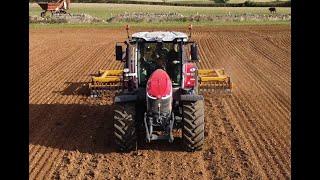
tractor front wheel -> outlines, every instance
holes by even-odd
[[[205,126],[204,117],[204,107],[203,100],[197,100],[199,101],[191,102],[184,102],[183,105],[183,118],[182,135],[183,143],[187,151],[189,151],[193,152],[199,150],[201,150],[204,143],[204,130]]]
[[[133,103],[123,103],[121,104],[116,104],[116,106],[114,110],[114,131],[115,141],[120,151],[128,151],[135,150],[137,147],[137,142],[136,125],[136,121],[135,104]]]

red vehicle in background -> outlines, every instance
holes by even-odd
[[[56,2],[37,2],[37,3],[42,9],[43,10],[40,15],[42,17],[44,17],[49,10],[53,16],[53,14],[67,14],[67,10],[70,9],[70,0],[59,0]]]

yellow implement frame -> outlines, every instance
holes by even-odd
[[[200,92],[201,91],[206,91],[225,92],[230,93],[232,88],[232,84],[228,75],[226,75],[224,69],[199,69],[198,71]],[[89,85],[89,88],[92,96],[100,96],[108,92],[112,92],[118,90],[120,90],[122,86],[122,78],[123,70],[99,70],[98,76],[94,76],[92,77],[92,81]]]
[[[231,92],[232,86],[232,84],[228,75],[226,75],[224,69],[199,69],[198,71],[200,87],[200,90],[219,90],[221,93],[221,90],[228,92]]]
[[[121,87],[122,78],[123,70],[99,70],[99,74],[98,76],[94,76],[92,77],[92,81],[89,85],[89,88],[92,96],[100,96],[109,91],[119,90]]]

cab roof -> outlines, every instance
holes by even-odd
[[[158,42],[165,41],[172,41],[176,39],[183,39],[184,42],[188,41],[188,37],[185,33],[172,31],[155,31],[153,32],[140,32],[132,34],[132,38],[134,39],[138,38],[143,39],[146,41],[160,41]]]

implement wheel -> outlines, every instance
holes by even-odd
[[[114,110],[114,131],[115,141],[120,151],[126,151],[126,152],[137,149],[137,144],[136,123],[135,103],[122,103],[120,104],[116,104],[116,106]]]
[[[199,150],[201,150],[204,143],[204,130],[205,126],[204,117],[204,105],[203,100],[197,100],[199,101],[191,102],[183,102],[183,120],[182,135],[183,143],[187,151],[189,151],[193,152]]]

